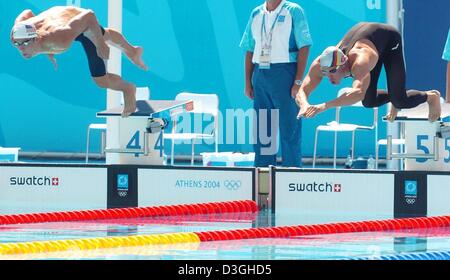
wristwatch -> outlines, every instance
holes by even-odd
[[[295,85],[301,86],[303,81],[301,80],[295,80]]]

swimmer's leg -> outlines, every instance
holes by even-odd
[[[104,36],[105,40],[107,43],[120,49],[130,60],[132,62],[136,65],[147,72],[148,68],[142,58],[143,52],[143,48],[138,46],[132,46],[125,38],[121,33],[115,30],[110,28],[106,28]]]
[[[108,73],[101,77],[92,77],[98,86],[102,88],[106,88],[114,90],[123,92],[124,100],[124,109],[122,113],[122,117],[127,117],[136,111],[136,87],[135,85],[124,80],[120,76],[113,74]]]

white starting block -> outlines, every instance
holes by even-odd
[[[118,154],[118,161],[113,164],[128,164],[151,165],[163,165],[164,161],[163,154],[163,133],[164,129],[174,116],[185,111],[189,111],[193,110],[193,101],[187,101],[145,100],[137,100],[137,111],[125,119],[121,117],[122,107],[115,108],[97,113],[97,117],[115,117],[119,118],[119,147],[106,147],[105,153],[109,153]]]
[[[21,148],[10,148],[0,147],[0,162],[17,162],[18,160],[18,153]]]
[[[441,104],[442,108],[441,120],[431,123],[428,120],[428,104],[425,103],[415,108],[400,111],[395,121],[400,124],[400,130],[401,138],[405,140],[405,153],[393,153],[392,146],[392,135],[387,135],[387,160],[396,159],[405,159],[405,170],[426,171],[450,171],[450,124],[445,121],[450,115],[450,104]]]

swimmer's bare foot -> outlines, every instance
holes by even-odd
[[[136,65],[143,70],[146,71],[149,69],[143,60],[142,55],[143,57],[143,51],[144,51],[142,47],[133,47],[133,52],[128,55],[128,58]]]
[[[390,122],[394,122],[398,114],[398,113],[400,110],[396,108],[391,104],[391,108],[389,113],[390,114],[386,115],[386,119]]]
[[[441,116],[441,109],[440,98],[441,96],[439,91],[435,90],[429,90],[431,91],[426,91],[427,96],[427,101],[429,105],[429,117],[428,117],[430,122],[434,122],[438,120]]]
[[[121,114],[124,118],[129,116],[136,111],[136,86],[132,84],[130,84],[128,88],[123,92],[124,100],[124,108],[122,114]]]

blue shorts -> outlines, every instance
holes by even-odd
[[[90,72],[92,77],[101,77],[106,75],[106,65],[103,59],[98,56],[96,47],[93,42],[82,33],[74,40],[81,43],[84,49],[88,59],[89,66]],[[100,26],[103,35],[105,34],[105,30],[104,28]]]

